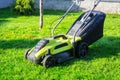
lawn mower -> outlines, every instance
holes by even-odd
[[[54,32],[57,27],[64,18],[74,5],[75,3],[72,4],[66,12],[61,18],[57,24],[56,24],[52,30],[52,37],[43,39],[38,42],[33,48],[26,50],[25,55],[24,53],[25,58],[37,64],[40,64],[47,68],[71,59],[85,57],[88,51],[88,46],[95,42],[103,36],[103,31],[104,21],[106,16],[104,12],[94,10],[95,8],[101,0],[97,0],[94,2],[94,6],[89,11],[85,12],[81,15],[78,18],[72,25],[66,34],[61,34],[54,36]]]

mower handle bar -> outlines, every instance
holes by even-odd
[[[74,5],[74,3],[73,3],[63,16],[61,18],[57,24],[53,27],[52,32],[52,36],[54,36],[54,32],[57,27],[65,17],[72,8]]]
[[[54,36],[53,39],[59,38],[62,37],[63,39],[67,39],[67,37],[66,36],[61,34],[61,35]]]
[[[72,3],[72,4],[64,14],[60,19],[58,22],[53,28],[51,34],[52,32],[52,36],[54,36],[54,32],[55,30],[62,21],[72,8],[75,4],[76,3],[78,3],[77,1],[75,2]],[[82,0],[78,0],[80,1],[81,1]],[[80,4],[80,2],[79,3]]]
[[[101,0],[96,0],[94,3],[95,8],[98,4],[99,4]]]

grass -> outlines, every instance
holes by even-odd
[[[107,14],[104,30],[104,37],[90,46],[89,47],[89,52],[86,57],[85,59],[75,59],[56,66],[48,69],[46,69],[43,67],[30,62],[24,59],[24,58],[23,54],[26,49],[30,47],[30,48],[34,46],[41,38],[48,37],[50,36],[50,29],[51,31],[50,23],[55,19],[61,16],[64,12],[65,11],[59,11],[45,10],[44,13],[44,26],[42,30],[39,30],[39,15],[37,12],[36,15],[28,16],[19,16],[13,13],[8,9],[0,9],[0,79],[3,80],[54,80],[120,80],[120,15],[116,14]],[[82,12],[71,12],[64,20],[57,29],[56,34],[61,33],[59,34],[65,33],[73,22],[81,13]]]

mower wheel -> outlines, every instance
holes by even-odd
[[[28,53],[30,50],[31,49],[27,49],[24,54],[25,59],[27,59]]]
[[[82,58],[85,57],[88,52],[88,47],[87,43],[83,42],[78,46],[78,55],[79,59],[81,56]]]
[[[48,68],[54,66],[55,64],[55,57],[51,55],[47,55],[47,57],[46,55],[42,62],[44,67]]]

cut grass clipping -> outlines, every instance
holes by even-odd
[[[44,10],[44,26],[42,30],[39,30],[39,15],[37,12],[36,15],[30,16],[18,16],[14,14],[8,9],[1,9],[0,12],[0,79],[3,80],[119,80],[120,78],[120,15],[116,14],[107,14],[107,16],[105,22],[104,33],[104,37],[96,42],[90,46],[89,47],[89,52],[86,57],[85,59],[75,59],[56,66],[48,69],[46,69],[43,67],[30,62],[30,61],[25,60],[23,54],[26,49],[29,48],[33,47],[40,39],[50,36],[50,32],[52,27],[50,27],[50,23],[55,19],[56,19],[61,16],[65,12],[63,11]],[[59,26],[56,31],[55,34],[62,34],[66,33],[69,28],[74,21],[81,13],[82,12],[70,12],[64,20]]]

